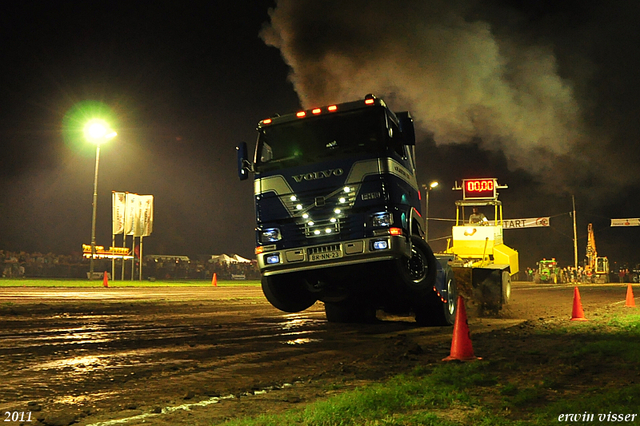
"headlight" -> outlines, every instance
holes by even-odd
[[[388,212],[380,212],[382,213],[377,213],[372,215],[372,226],[375,227],[388,227],[393,223],[391,214]]]
[[[261,242],[264,243],[271,242],[275,242],[281,240],[281,234],[279,229],[277,228],[267,228],[269,229],[264,229],[261,233]]]
[[[273,253],[265,256],[265,263],[270,264],[275,264],[280,263],[280,254],[278,253]]]
[[[374,250],[385,250],[389,248],[389,245],[388,240],[374,240],[373,242],[372,240],[372,244],[371,248]]]

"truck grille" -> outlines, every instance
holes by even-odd
[[[304,223],[305,236],[309,238],[327,236],[341,233],[340,232],[340,220],[334,219],[334,221],[328,220],[322,220],[316,221],[309,223]]]
[[[337,188],[330,192],[327,188],[306,191],[302,191],[296,194],[285,194],[280,196],[280,200],[285,204],[290,211],[295,211],[293,217],[283,221],[279,225],[287,247],[297,247],[350,238],[362,238],[362,219],[361,214],[353,209],[357,194],[362,184],[351,185],[349,193],[344,193],[344,187]],[[297,209],[298,203],[303,209]],[[345,197],[344,203],[339,199]],[[331,218],[337,219],[331,223]],[[352,234],[357,230],[357,235]],[[337,208],[340,212],[336,213]]]

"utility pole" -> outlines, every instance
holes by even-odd
[[[573,194],[572,197],[573,211],[572,215],[573,219],[574,247],[574,266],[577,270],[578,266],[578,253],[577,236],[576,217],[575,198]]]

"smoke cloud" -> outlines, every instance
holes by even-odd
[[[502,151],[512,169],[522,168],[542,176],[553,176],[554,182],[562,181],[567,186],[576,185],[595,172],[620,187],[630,177],[620,178],[601,160],[602,150],[592,148],[613,143],[616,135],[589,122],[597,111],[597,96],[586,86],[593,83],[596,66],[587,53],[594,53],[589,43],[598,39],[589,21],[594,14],[575,16],[569,11],[517,10],[510,6],[470,0],[408,0],[400,2],[377,0],[324,1],[296,0],[279,0],[261,34],[266,44],[277,47],[291,69],[290,78],[304,108],[361,98],[367,93],[380,94],[398,110],[410,110],[423,136],[431,135],[437,144],[480,142],[485,149]]]

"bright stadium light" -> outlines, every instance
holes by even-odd
[[[98,145],[107,141],[111,139],[117,135],[117,133],[109,128],[105,121],[97,119],[89,121],[84,129],[85,137],[88,141],[94,143]]]

